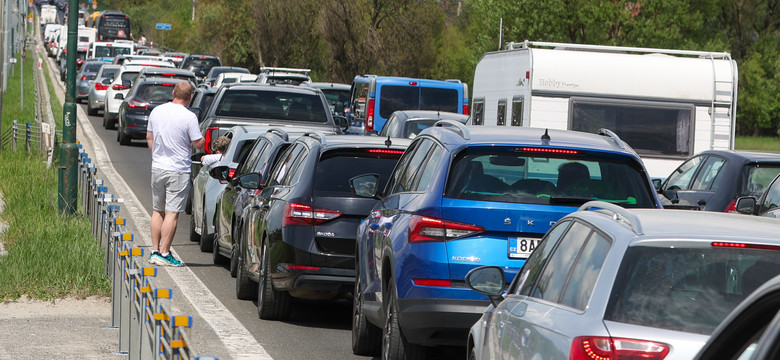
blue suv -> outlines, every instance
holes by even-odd
[[[469,330],[489,304],[487,297],[468,290],[464,281],[467,273],[478,266],[495,265],[505,269],[507,284],[514,277],[551,226],[586,202],[595,199],[611,202],[629,208],[661,208],[660,203],[644,166],[637,154],[613,132],[603,129],[596,134],[559,130],[495,127],[467,127],[456,121],[444,120],[421,132],[399,161],[383,190],[379,188],[376,174],[359,175],[350,181],[356,195],[380,200],[358,229],[352,332],[353,353],[371,356],[381,349],[383,359],[412,359],[425,357],[426,346],[464,346]]]

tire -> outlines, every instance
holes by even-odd
[[[207,233],[206,223],[207,224],[205,217],[206,215],[205,207],[205,203],[202,209],[201,224],[201,233],[199,239],[200,250],[203,252],[213,252],[213,241]]]
[[[241,248],[240,250],[241,239],[239,230],[237,230],[241,228],[237,226],[233,226],[233,230],[231,234],[231,239],[232,243],[230,261],[230,273],[233,278],[237,277],[238,271],[240,265],[238,259],[241,255]],[[233,222],[235,223],[235,218]]]
[[[416,360],[425,358],[425,351],[424,347],[410,343],[406,340],[401,330],[398,317],[399,315],[397,300],[395,293],[395,286],[392,279],[385,292],[385,323],[382,335],[382,359]]]
[[[270,275],[270,256],[267,244],[264,240],[262,254],[261,272],[258,285],[258,297],[257,301],[259,318],[265,320],[284,320],[289,317],[292,300],[288,292],[284,291],[278,291],[274,290]]]
[[[192,213],[192,207],[193,187],[192,180],[190,179],[189,189],[187,201],[185,207],[185,213],[189,215],[193,214]]]
[[[213,235],[212,258],[213,264],[223,266],[229,264],[229,259],[220,254],[220,244],[219,246],[220,233],[219,231],[220,227],[218,226],[219,222],[215,219],[215,234]]]
[[[110,130],[115,129],[115,124],[114,120],[110,119],[109,118],[109,114],[107,110],[104,110],[103,123],[103,125],[105,129]]]
[[[124,145],[126,146],[131,144],[131,138],[125,134],[124,133],[120,128],[118,131],[118,140],[120,145]]]
[[[257,297],[258,293],[258,284],[250,280],[244,265],[243,257],[236,254],[237,261],[237,273],[235,277],[236,279],[236,297],[241,300],[253,300]]]
[[[87,107],[87,111],[88,115],[93,116],[97,116],[98,114],[98,109],[94,108],[94,109],[88,106]]]
[[[352,350],[355,355],[373,356],[378,354],[381,350],[382,330],[378,327],[368,321],[362,311],[362,284],[360,280],[359,266],[355,265],[357,270],[355,279],[354,296],[352,304]]]

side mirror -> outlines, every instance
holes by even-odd
[[[336,101],[334,104],[334,112],[338,114],[344,113],[344,107],[345,109],[344,103],[340,101]]]
[[[501,295],[506,287],[506,283],[504,271],[500,267],[494,266],[483,266],[471,270],[465,277],[466,284],[472,289],[477,292],[488,296],[495,307],[502,298]]]
[[[240,186],[245,189],[259,189],[263,187],[260,183],[261,179],[261,175],[258,173],[247,173],[233,180]]]
[[[659,192],[661,189],[661,185],[662,187],[663,180],[658,178],[653,178],[652,181],[653,186],[656,191],[657,192]]]
[[[124,95],[121,93],[117,93],[114,98],[119,100],[123,100],[124,99]]]
[[[736,206],[737,213],[751,215],[755,213],[756,201],[755,197],[748,196],[744,196],[746,197],[741,197],[737,199]]]
[[[334,122],[338,128],[340,128],[342,132],[346,132],[350,125],[349,123],[344,116],[336,115],[333,116]]]
[[[371,174],[366,174],[357,176],[350,179],[349,181],[353,194],[359,197],[370,198],[377,198],[377,188],[378,184],[379,176],[378,174],[373,173]]]
[[[200,163],[202,156],[206,155],[206,153],[204,152],[198,152],[191,155],[191,159],[193,162],[197,162]]]
[[[229,168],[228,166],[218,166],[211,168],[209,171],[209,175],[213,178],[221,181],[225,181],[228,180]]]
[[[101,83],[105,85],[110,85],[112,83],[112,79],[108,78],[106,78],[102,80]]]

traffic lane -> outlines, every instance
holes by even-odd
[[[201,252],[197,243],[189,241],[189,229],[191,217],[185,214],[180,214],[173,247],[182,260],[207,287],[250,332],[274,359],[316,359],[321,358],[368,359],[351,353],[351,304],[345,301],[323,302],[311,302],[295,301],[291,318],[286,322],[266,321],[258,319],[256,301],[237,300],[235,296],[235,280],[230,276],[228,267],[213,265],[212,254]],[[146,211],[151,213],[151,195],[150,180],[151,156],[145,140],[133,140],[129,146],[121,146],[116,140],[116,130],[105,130],[102,125],[102,111],[98,116],[88,116],[90,122],[105,145],[112,163],[142,203]],[[82,107],[86,113],[86,105],[78,105]]]

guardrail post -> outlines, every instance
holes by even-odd
[[[120,251],[124,242],[132,242],[134,238],[132,234],[123,234],[120,241],[115,242],[111,247],[113,249],[111,254],[113,259],[113,268],[111,276],[112,282],[112,327],[120,327],[120,304],[122,284],[122,261],[120,261]]]
[[[170,342],[173,358],[178,359],[186,358],[188,359],[192,357],[191,350],[189,346],[190,338],[190,332],[193,323],[192,316],[186,315],[175,315],[171,321],[173,331]]]
[[[31,128],[32,124],[29,122],[27,122],[26,125],[25,145],[26,152],[30,153],[31,149],[31,144],[30,146],[31,138]]]
[[[170,346],[168,340],[170,337],[170,305],[172,294],[171,288],[157,288],[155,292],[154,319],[155,329],[154,339],[155,343],[155,354],[153,359],[158,359],[162,358]]]
[[[16,152],[17,147],[17,143],[18,125],[18,120],[12,120],[12,152]]]
[[[120,254],[120,258],[122,271],[121,292],[119,335],[119,353],[128,353],[130,345],[130,337],[133,322],[132,299],[135,293],[135,288],[140,285],[137,281],[136,276],[140,271],[132,266],[136,263],[132,258],[139,257],[143,257],[143,248],[134,247],[128,242],[123,244]]]
[[[133,235],[128,233],[123,233],[126,219],[122,218],[116,218],[114,221],[116,230],[108,240],[105,247],[106,251],[105,262],[105,269],[108,276],[113,279],[113,271],[116,259],[113,255],[116,249],[115,244],[127,241],[133,241],[134,239]]]
[[[140,312],[140,326],[137,333],[131,333],[131,336],[136,335],[131,340],[131,344],[129,356],[129,360],[136,360],[153,359],[155,352],[155,340],[154,336],[155,332],[154,325],[154,295],[156,279],[158,269],[155,267],[142,267],[141,272],[142,286],[139,288],[140,298],[139,304],[140,308],[136,310]]]
[[[101,212],[103,206],[102,199],[104,195],[108,190],[106,186],[102,186],[103,184],[103,180],[96,180],[97,187],[93,193],[94,197],[93,213],[91,214],[92,220],[92,233],[94,237],[98,240],[98,232]]]

